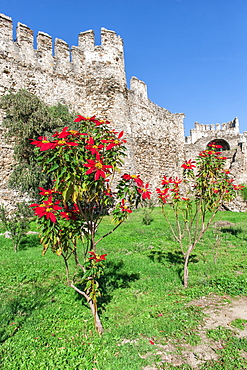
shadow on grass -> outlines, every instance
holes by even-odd
[[[179,265],[184,263],[184,257],[182,251],[166,252],[158,250],[152,250],[148,253],[148,257],[154,262],[163,263],[168,262],[174,265]],[[199,261],[196,254],[191,254],[189,258],[189,262],[194,263],[198,263]]]
[[[40,246],[40,241],[38,235],[38,234],[33,234],[23,237],[21,241],[19,246],[19,250],[26,250],[26,249]]]
[[[224,227],[226,228],[221,228],[220,230],[221,232],[226,234],[227,233],[232,235],[236,237],[243,232],[241,228],[236,228],[234,229],[230,227],[228,228]]]
[[[131,282],[138,280],[140,276],[139,273],[132,273],[130,274],[124,271],[124,265],[123,261],[113,262],[115,261],[107,261],[104,273],[104,275],[100,277],[99,281],[99,285],[101,293],[101,295],[98,299],[98,309],[100,314],[105,306],[111,301],[112,297],[113,291],[120,288],[128,288]],[[87,306],[87,304],[82,296],[77,292],[77,299],[82,300],[83,305]],[[80,288],[78,284],[78,288]]]
[[[158,250],[150,250],[147,256],[154,262],[158,262],[164,265],[168,263],[167,262],[175,266],[175,269],[178,276],[181,281],[183,281],[182,274],[183,276],[184,257],[182,251],[166,252]],[[196,254],[191,254],[189,258],[189,263],[198,263],[199,261]]]
[[[35,290],[34,294],[30,294],[30,292],[26,294],[22,294],[17,297],[13,297],[0,303],[0,343],[3,343],[11,337],[12,337],[20,330],[27,319],[31,316],[33,311],[43,306],[47,303],[47,299],[50,297],[51,287],[43,288],[37,286]]]

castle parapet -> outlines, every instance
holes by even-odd
[[[3,14],[0,14],[0,36],[1,40],[12,41],[13,37],[13,30],[12,19],[9,17]]]
[[[33,49],[34,40],[33,31],[27,26],[26,25],[19,22],[18,21],[17,28],[17,34],[16,32],[17,38],[17,42],[20,47],[27,47],[31,49]]]
[[[199,139],[203,137],[209,137],[213,135],[224,134],[228,134],[235,135],[239,134],[239,121],[237,117],[236,118],[229,122],[220,124],[221,123],[213,124],[200,124],[197,122],[195,122],[194,127],[195,128],[190,130],[190,136],[186,138],[185,137],[185,142],[188,143],[194,143]]]
[[[81,32],[78,37],[78,45],[81,50],[86,50],[93,51],[95,46],[95,38],[94,31],[92,30],[86,30],[88,31]]]
[[[70,61],[70,53],[69,46],[64,40],[56,38],[55,41],[55,56],[59,61],[60,62],[65,63],[69,63]]]
[[[13,40],[13,28],[12,19],[4,14],[0,14],[0,50],[12,58],[19,62],[26,63],[35,67],[39,67],[53,74],[57,72],[60,75],[68,76],[68,72],[82,73],[86,73],[87,68],[92,65],[92,60],[99,70],[100,63],[109,75],[121,74],[121,84],[126,84],[125,77],[123,53],[123,43],[122,38],[113,31],[101,28],[101,45],[95,45],[95,40],[94,31],[90,30],[80,33],[78,37],[78,46],[73,46],[70,48],[66,41],[59,39],[55,39],[54,55],[52,46],[53,42],[51,36],[43,32],[38,32],[37,39],[37,50],[34,49],[34,32],[26,25],[19,22],[17,25],[17,41]]]
[[[48,54],[52,55],[52,37],[46,33],[42,32],[38,32],[37,39],[37,50]]]
[[[123,52],[123,42],[121,37],[117,35],[114,31],[108,30],[104,28],[101,28],[101,44],[103,48],[116,48],[121,52]]]
[[[133,76],[130,81],[130,90],[132,91],[140,97],[143,98],[148,98],[147,91],[147,86],[144,82]]]

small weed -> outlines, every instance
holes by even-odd
[[[152,213],[154,209],[155,206],[153,201],[150,199],[149,198],[146,202],[146,206],[142,208],[143,215],[142,219],[142,223],[145,225],[150,225],[153,220]]]
[[[247,320],[243,319],[236,319],[231,322],[231,326],[235,327],[241,330],[244,330],[245,326],[246,326]]]
[[[220,326],[215,329],[209,329],[207,332],[207,336],[212,339],[216,341],[225,341],[232,337],[232,331],[233,330],[223,327]]]
[[[244,276],[240,275],[234,276],[236,275],[227,275],[213,278],[209,281],[209,285],[216,288],[221,292],[232,295],[233,296],[241,295],[246,295],[247,293],[247,278]]]

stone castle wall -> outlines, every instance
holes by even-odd
[[[183,114],[174,114],[150,101],[148,97],[146,84],[135,77],[131,78],[129,90],[127,86],[124,61],[123,40],[113,31],[101,28],[101,45],[95,45],[94,31],[90,30],[80,33],[78,37],[78,45],[70,47],[64,40],[55,39],[53,48],[52,37],[43,32],[39,32],[36,38],[36,48],[34,48],[34,33],[29,27],[21,23],[17,23],[16,40],[13,40],[13,28],[12,19],[0,13],[0,95],[25,89],[35,94],[50,106],[60,103],[68,106],[70,110],[86,116],[94,116],[111,121],[114,128],[119,131],[124,130],[127,141],[127,156],[125,160],[124,170],[132,173],[141,174],[145,181],[149,182],[152,188],[159,184],[162,175],[181,175],[181,165],[185,158],[195,158],[199,151],[204,150],[209,141],[224,139],[228,144],[228,165],[233,168],[238,177],[238,181],[247,183],[246,144],[247,133],[240,134],[238,119],[221,125],[201,125],[197,122],[189,137],[184,138]],[[8,189],[7,182],[13,166],[13,153],[11,145],[5,143],[3,128],[1,124],[3,111],[0,114],[0,202],[9,203],[17,195]]]
[[[50,35],[40,31],[37,36],[37,49],[34,48],[34,33],[29,27],[21,23],[17,23],[16,40],[13,40],[13,28],[12,19],[6,15],[0,14],[0,95],[25,89],[34,94],[50,105],[59,103],[67,105],[70,110],[86,116],[96,116],[102,119],[108,119],[116,129],[125,131],[125,137],[128,141],[128,153],[125,163],[125,170],[144,175],[144,179],[155,186],[163,174],[179,173],[182,161],[181,154],[184,144],[183,114],[174,114],[150,101],[147,95],[147,85],[135,77],[131,78],[130,90],[127,85],[124,62],[123,41],[115,32],[101,28],[101,45],[95,45],[94,31],[90,30],[80,33],[78,37],[78,45],[70,48],[64,40],[55,39],[53,53],[53,41]],[[0,159],[1,173],[5,173],[0,182],[0,199],[7,192],[6,183],[8,173],[5,168],[11,168],[11,148],[6,155],[7,147],[2,146],[0,152]]]
[[[231,171],[231,172],[236,179],[237,183],[243,183],[247,184],[247,131],[241,134],[239,130],[239,122],[238,118],[236,118],[230,122],[219,124],[205,125],[197,123],[196,121],[194,129],[190,130],[190,136],[185,138],[185,145],[184,149],[186,158],[190,158],[195,159],[199,152],[206,149],[207,145],[211,142],[215,142],[223,146],[223,155],[227,158],[226,165]]]

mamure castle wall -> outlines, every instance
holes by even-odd
[[[184,138],[184,113],[174,114],[150,101],[148,97],[146,84],[135,77],[131,78],[129,90],[127,86],[125,70],[123,40],[113,31],[101,28],[101,45],[95,45],[95,38],[93,29],[78,34],[78,45],[70,47],[64,40],[55,39],[54,44],[51,36],[41,31],[35,36],[33,31],[26,25],[18,23],[16,29],[16,40],[12,39],[14,26],[10,17],[0,13],[0,95],[25,89],[35,94],[49,105],[55,105],[59,103],[67,105],[71,111],[87,116],[95,115],[99,118],[109,120],[114,128],[119,131],[124,130],[127,141],[127,155],[125,162],[124,171],[143,175],[143,179],[150,183],[151,189],[159,184],[162,175],[181,175],[181,165],[184,159],[195,158],[199,151],[204,150],[209,142],[215,140],[224,144],[224,150],[228,160],[228,165],[232,170],[238,181],[247,183],[247,156],[246,143],[247,133],[240,134],[238,119],[219,125],[202,125],[197,122],[189,137]],[[1,124],[4,112],[0,112],[0,203],[10,204],[17,194],[8,189],[7,182],[13,166],[13,153],[12,146],[4,142],[4,133]],[[34,37],[36,37],[36,48],[34,48]]]
[[[133,76],[128,90],[127,85],[124,62],[123,40],[113,31],[101,28],[101,45],[95,45],[94,31],[90,30],[80,33],[78,37],[78,45],[70,47],[64,40],[55,39],[53,51],[53,41],[50,35],[40,31],[37,36],[37,47],[34,49],[34,33],[29,27],[21,23],[17,23],[16,40],[13,40],[13,27],[12,18],[0,13],[0,95],[25,89],[34,94],[50,105],[59,103],[67,105],[70,110],[86,116],[96,115],[99,119],[108,119],[116,129],[125,131],[125,137],[128,141],[128,151],[125,163],[125,171],[142,174],[145,180],[150,182],[151,186],[156,186],[162,174],[178,174],[183,160],[184,137],[183,114],[174,114],[150,101],[147,94],[147,85]],[[6,145],[1,136],[0,163],[2,176],[0,182],[0,199],[6,202],[11,195],[7,189],[7,179],[12,166],[12,149]]]
[[[222,147],[223,156],[227,158],[226,165],[228,167],[238,183],[247,183],[247,131],[241,134],[239,130],[239,122],[238,118],[236,118],[230,122],[213,125],[215,124],[206,125],[196,122],[194,128],[190,130],[190,136],[185,138],[185,145],[184,149],[186,158],[190,158],[194,159],[198,153],[206,148],[209,143],[214,142],[221,145]]]

